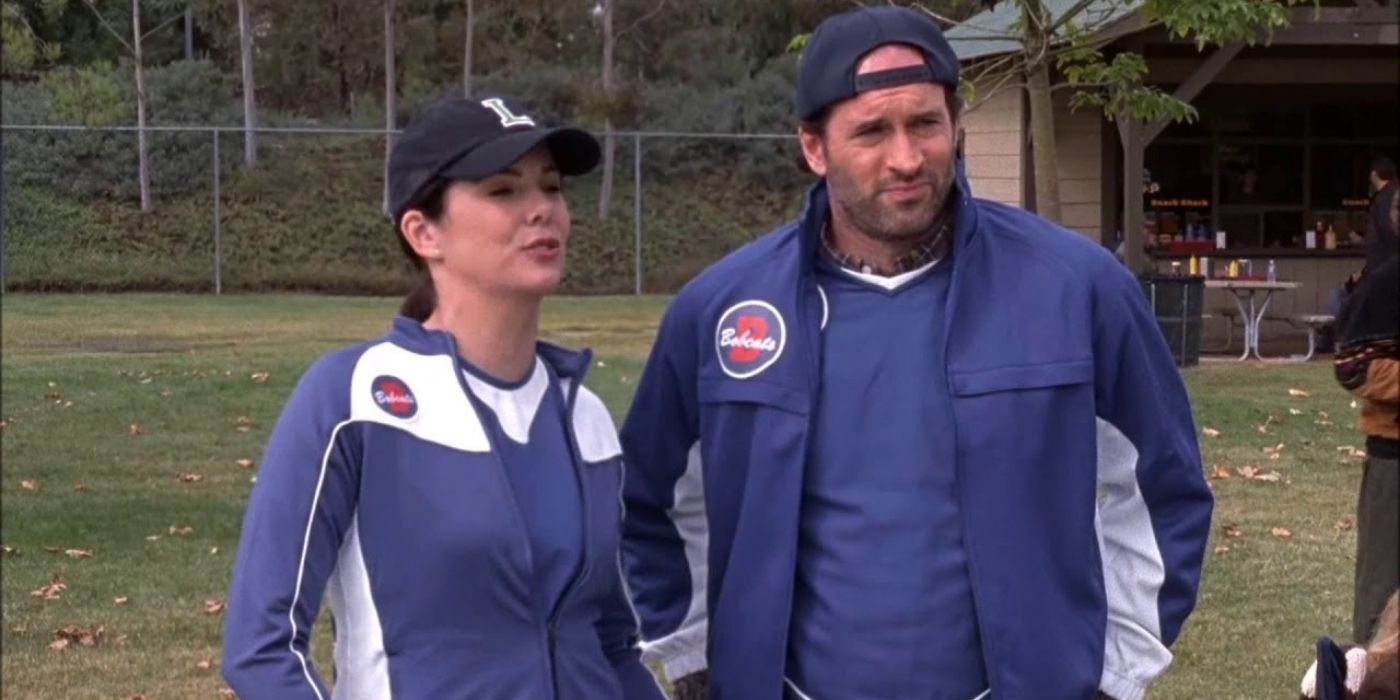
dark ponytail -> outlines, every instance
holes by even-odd
[[[435,311],[437,304],[437,296],[433,280],[425,262],[411,247],[401,231],[396,225],[395,234],[405,255],[416,271],[416,280],[412,290],[401,304],[399,314],[422,323]],[[437,178],[427,183],[409,203],[405,211],[417,209],[429,220],[436,223],[441,221],[445,208],[447,187],[451,184],[448,180]]]

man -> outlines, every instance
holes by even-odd
[[[1400,410],[1400,348],[1396,348],[1400,329],[1400,258],[1393,252],[1386,261],[1370,266],[1344,308],[1338,322],[1340,333],[1338,352],[1334,360],[1336,377],[1340,384],[1362,400],[1359,429],[1366,437],[1366,459],[1357,507],[1357,554],[1354,597],[1353,642],[1364,645],[1371,637],[1379,615],[1389,596],[1400,586],[1400,460],[1400,427],[1396,421]]]
[[[796,99],[803,155],[819,178],[799,218],[725,258],[684,288],[666,313],[622,435],[626,461],[623,562],[649,659],[660,661],[682,696],[724,700],[829,699],[1086,699],[1101,691],[1121,700],[1136,700],[1171,661],[1168,649],[1194,603],[1211,510],[1185,389],[1137,283],[1102,247],[1024,212],[972,198],[958,159],[958,61],[934,23],[916,11],[881,5],[830,17],[815,30],[800,62]]]
[[[1400,182],[1397,182],[1396,164],[1389,158],[1379,155],[1373,161],[1369,179],[1375,194],[1372,199],[1369,211],[1366,264],[1366,270],[1374,269],[1400,251],[1400,240],[1397,236],[1397,225],[1393,219],[1392,210],[1396,208],[1397,192],[1400,192]]]

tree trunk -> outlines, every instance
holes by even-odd
[[[466,0],[466,12],[465,35],[463,69],[463,93],[465,97],[470,97],[472,93],[473,55],[473,48],[475,17],[473,0]]]
[[[395,141],[393,132],[396,127],[396,72],[395,49],[395,10],[396,0],[384,0],[384,43],[385,97],[384,104],[386,133],[385,137],[383,211],[389,214],[389,158]]]
[[[253,33],[248,11],[248,0],[238,0],[237,5],[240,39],[240,47],[244,116],[245,127],[244,134],[244,159],[246,167],[251,168],[257,164],[257,122],[254,71]]]
[[[1046,56],[1054,40],[1048,29],[1053,16],[1045,10],[1041,0],[1020,0],[1023,45],[1027,59],[1026,76],[1032,146],[1036,212],[1041,216],[1055,222],[1060,221],[1054,106],[1050,89],[1049,62]]]
[[[1049,85],[1049,65],[1042,64],[1030,70],[1027,77],[1029,100],[1033,156],[1036,208],[1038,215],[1059,223],[1061,215],[1058,182],[1054,108]]]
[[[194,49],[194,12],[192,4],[187,4],[185,9],[184,20],[184,57],[186,61],[191,61],[195,60]]]
[[[147,99],[142,61],[141,29],[139,0],[132,0],[134,69],[137,95],[138,155],[138,176],[140,199],[140,211],[147,212],[152,210],[150,187],[149,158],[146,125],[146,103]]]
[[[614,74],[614,57],[615,39],[613,31],[613,5],[616,0],[601,0],[603,4],[602,26],[603,32],[602,85],[607,105],[608,114],[604,123],[604,140],[602,152],[602,181],[599,193],[598,214],[599,220],[606,220],[609,211],[612,192],[616,145],[611,114],[615,97]]]
[[[1149,263],[1144,246],[1145,222],[1143,207],[1144,166],[1143,123],[1124,114],[1118,117],[1121,142],[1124,156],[1123,185],[1123,244],[1125,265],[1137,274],[1148,271]]]

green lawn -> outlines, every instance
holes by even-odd
[[[319,353],[382,333],[397,305],[395,300],[298,296],[10,296],[4,297],[2,361],[3,527],[3,695],[7,698],[219,698],[224,685],[217,675],[221,616],[206,613],[206,601],[222,601],[237,541],[240,516],[269,430],[297,377]],[[1202,438],[1208,465],[1221,465],[1231,478],[1212,480],[1218,498],[1212,550],[1229,547],[1208,556],[1200,605],[1176,648],[1177,661],[1151,698],[1291,698],[1319,633],[1345,637],[1349,626],[1354,534],[1350,525],[1361,462],[1337,449],[1362,445],[1354,430],[1350,399],[1334,385],[1329,365],[1271,366],[1213,363],[1187,372],[1199,423],[1221,433]],[[559,299],[547,305],[544,336],[566,345],[594,347],[600,361],[589,382],[619,417],[625,409],[665,301],[664,297]],[[105,628],[95,645],[52,650],[56,630],[66,625]],[[30,595],[57,575],[67,587],[53,601]],[[1281,475],[1277,481],[1244,478],[1234,471],[1248,466]],[[326,658],[326,630],[321,626],[317,657]],[[91,558],[73,559],[69,550],[90,550]],[[1263,450],[1280,446],[1275,460]]]

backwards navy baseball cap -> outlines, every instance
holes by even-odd
[[[478,181],[503,171],[543,143],[548,147],[560,173],[569,176],[585,174],[597,166],[601,151],[596,139],[586,131],[574,128],[550,128],[539,125],[516,100],[503,96],[466,98],[452,95],[433,102],[417,113],[399,136],[390,154],[388,168],[390,213],[396,225],[426,185],[435,179]]]
[[[796,102],[797,114],[802,121],[810,121],[830,106],[864,92],[918,82],[933,82],[956,90],[959,79],[959,64],[955,54],[935,22],[927,14],[904,7],[875,6],[859,8],[829,17],[820,24],[811,36],[801,55],[797,81]],[[926,64],[856,75],[856,70],[861,58],[874,49],[887,44],[905,44],[921,50]]]

